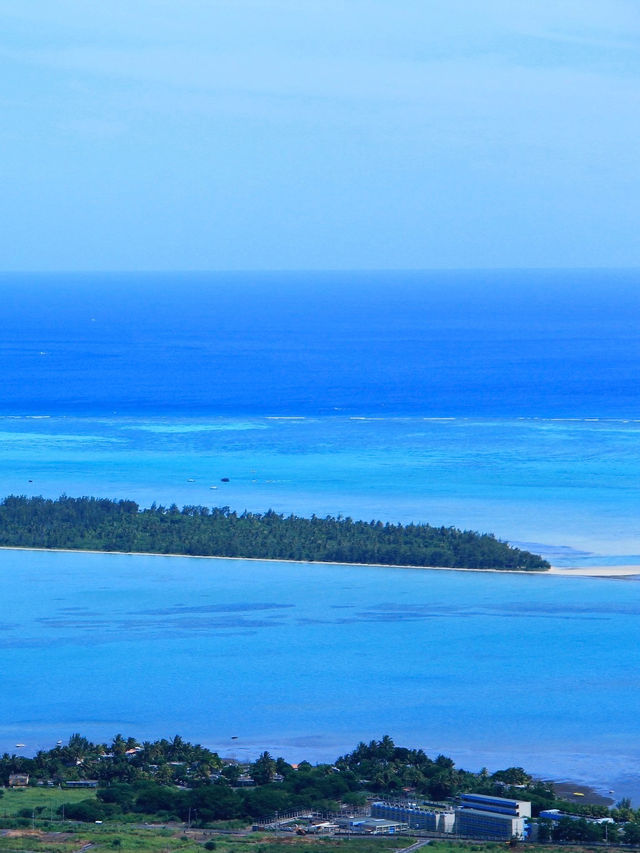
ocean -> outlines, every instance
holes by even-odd
[[[639,418],[638,371],[640,292],[638,272],[516,272],[360,273],[0,275],[2,298],[2,338],[3,388],[0,411],[7,414],[152,415],[371,415],[492,418]]]
[[[0,277],[1,312],[0,477],[2,494],[87,495],[133,498],[140,503],[229,505],[233,508],[425,522],[487,531],[543,554],[557,566],[640,564],[640,273],[598,271],[428,272],[424,273],[313,273],[6,275]],[[640,736],[636,728],[640,589],[636,580],[530,577],[167,558],[2,551],[0,750],[22,741],[33,749],[78,731],[103,740],[120,731],[143,738],[179,734],[242,756],[268,749],[296,758],[332,759],[362,740],[389,734],[399,742],[451,755],[470,769],[520,764],[543,774],[585,781],[640,796]]]

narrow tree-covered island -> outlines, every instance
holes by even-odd
[[[184,506],[181,510],[176,505],[141,508],[135,501],[102,499],[91,497],[72,498],[64,495],[55,500],[39,497],[9,496],[0,503],[0,546],[149,553],[284,560],[495,570],[543,571],[550,568],[549,563],[537,555],[511,546],[492,535],[424,524],[395,524],[378,521],[355,521],[348,517],[334,516],[307,518],[268,511],[264,513],[236,512],[227,507]]]

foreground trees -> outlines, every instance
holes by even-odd
[[[98,780],[97,795],[59,806],[59,815],[73,820],[88,821],[118,819],[130,814],[132,820],[152,818],[206,824],[220,820],[263,820],[292,811],[307,810],[338,813],[342,806],[363,807],[368,796],[410,798],[418,800],[445,800],[463,792],[475,792],[531,801],[534,817],[544,808],[557,808],[574,817],[539,822],[540,840],[588,843],[599,841],[637,843],[640,838],[640,810],[634,810],[628,801],[621,801],[615,808],[557,800],[552,784],[532,779],[520,766],[489,773],[485,768],[476,774],[456,767],[452,759],[440,754],[433,759],[422,750],[397,746],[389,736],[363,743],[331,764],[312,765],[304,760],[296,767],[264,751],[253,763],[241,766],[232,760],[223,761],[217,754],[177,737],[141,744],[117,734],[110,744],[94,744],[76,733],[66,744],[39,753],[33,758],[6,754],[0,757],[0,782],[6,785],[10,774],[19,771],[30,774],[29,785],[63,783],[73,780]],[[28,809],[20,817],[32,820],[41,812]],[[612,822],[596,824],[590,819],[606,817]],[[62,802],[61,792],[56,792],[56,806]],[[254,780],[255,786],[245,787],[248,779]]]

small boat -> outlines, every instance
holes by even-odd
[[[228,483],[230,481],[228,477],[222,477],[221,480],[221,482]]]
[[[18,743],[14,746],[16,746],[16,748],[24,748],[25,746],[25,744],[23,743]]]
[[[57,745],[62,745],[63,741],[62,740],[58,740],[57,743]]]

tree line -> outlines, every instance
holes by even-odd
[[[603,805],[576,804],[556,798],[552,783],[536,780],[521,767],[511,767],[491,773],[484,768],[476,773],[456,767],[452,759],[442,754],[432,758],[422,750],[397,746],[389,736],[357,745],[355,749],[331,763],[314,765],[304,760],[298,766],[264,752],[255,761],[243,765],[220,756],[199,744],[192,744],[179,737],[141,742],[118,734],[110,743],[96,744],[79,734],[73,734],[68,743],[30,757],[5,754],[0,757],[0,783],[7,786],[11,773],[29,773],[29,785],[48,784],[90,779],[98,782],[97,796],[59,806],[59,814],[73,820],[86,821],[117,819],[191,820],[201,826],[220,820],[260,821],[283,813],[305,809],[338,813],[343,805],[354,809],[364,805],[368,796],[403,799],[409,793],[412,800],[445,802],[461,793],[480,793],[531,801],[534,817],[543,809],[558,808],[575,817],[562,819],[556,826],[540,821],[541,840],[584,841],[625,839],[640,838],[640,810],[632,809],[629,800],[622,801],[612,810]],[[593,823],[585,818],[612,818],[609,825]],[[32,818],[32,809],[25,810],[24,819]]]
[[[0,502],[0,546],[10,546],[175,554],[194,556],[240,557],[285,560],[507,570],[544,571],[551,566],[541,557],[511,546],[492,535],[427,524],[395,524],[378,521],[360,521],[341,516],[307,517],[279,514],[271,510],[264,513],[236,512],[227,507],[184,506],[181,510],[176,505],[141,508],[135,501],[61,496],[58,500],[11,495]]]

